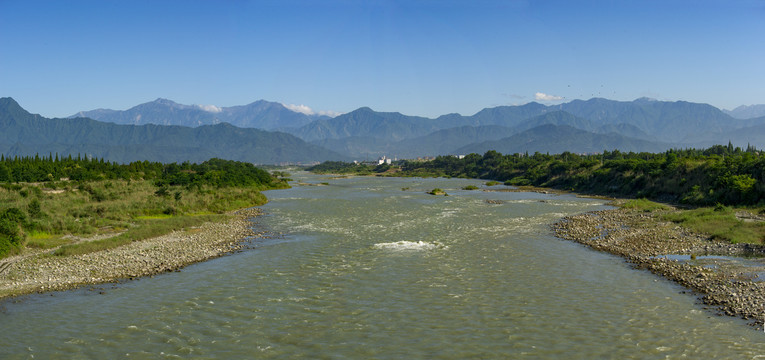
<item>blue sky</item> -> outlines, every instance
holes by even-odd
[[[765,1],[676,1],[672,0],[612,1],[246,1],[138,0],[64,1],[0,0],[0,96],[11,96],[29,111],[49,117],[61,117],[96,108],[124,109],[161,97],[185,104],[228,106],[246,104],[260,99],[310,107],[314,111],[348,112],[365,105],[377,110],[432,117],[453,112],[470,115],[486,107],[521,104],[534,101],[550,104],[597,97],[628,101],[641,97],[708,103],[724,109],[765,102]]]

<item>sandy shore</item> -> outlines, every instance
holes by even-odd
[[[244,238],[261,235],[251,230],[252,224],[248,219],[261,215],[261,210],[257,208],[235,211],[229,221],[218,223],[206,223],[199,227],[183,231],[178,231],[162,236],[132,243],[116,248],[89,254],[61,257],[48,255],[48,252],[15,259],[6,259],[0,273],[0,298],[24,294],[70,289],[85,285],[113,282],[117,280],[147,276],[179,269],[190,264],[221,256],[241,248]]]
[[[594,249],[621,256],[638,268],[645,269],[678,283],[699,294],[702,302],[717,311],[717,315],[728,315],[750,320],[752,325],[762,328],[765,313],[765,282],[756,280],[758,275],[765,274],[765,258],[731,259],[726,257],[751,256],[765,256],[765,246],[749,244],[732,244],[713,240],[707,235],[690,232],[671,222],[662,220],[661,216],[666,210],[649,213],[633,210],[617,209],[592,212],[567,217],[552,226],[558,237],[578,242]],[[689,255],[684,257],[667,257],[661,255]],[[708,258],[709,255],[724,256]]]

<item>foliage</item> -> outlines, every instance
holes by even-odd
[[[140,217],[161,215],[167,218],[192,218],[194,224],[204,218],[196,214],[219,214],[227,211],[264,204],[267,200],[260,190],[288,187],[286,183],[255,167],[251,164],[215,159],[198,164],[168,164],[141,162],[122,165],[94,159],[49,157],[45,158],[7,158],[0,156],[0,165],[20,179],[30,179],[38,182],[6,182],[0,183],[0,247],[0,257],[22,250],[25,240],[30,240],[25,246],[40,248],[49,248],[72,242],[63,235],[89,236],[95,233],[113,233],[126,229],[128,238],[135,239],[134,235],[142,231],[162,231],[161,222],[147,222]],[[102,242],[100,246],[117,246],[120,242]],[[31,236],[26,234],[46,234],[50,237]],[[48,173],[40,178],[33,174]],[[71,180],[57,180],[67,176]],[[154,230],[140,230],[143,226]],[[96,245],[82,248],[93,249]]]
[[[439,188],[435,188],[428,192],[427,192],[428,194],[435,195],[447,195],[445,191]]]
[[[659,210],[667,210],[671,208],[669,206],[651,201],[644,198],[630,200],[621,205],[623,208],[632,209],[645,212],[651,212]]]
[[[617,150],[596,154],[584,155],[567,152],[555,155],[537,153],[504,155],[494,151],[488,151],[484,155],[470,154],[461,159],[453,156],[440,156],[431,161],[401,161],[399,176],[478,178],[502,182],[507,185],[523,186],[528,185],[563,189],[593,194],[641,198],[700,206],[710,206],[718,203],[737,206],[765,204],[765,156],[751,146],[744,150],[729,145],[714,145],[707,149],[670,150],[663,153],[623,153]],[[353,173],[366,174],[373,172],[372,166],[339,162],[325,162],[308,170],[316,172]]]
[[[737,218],[733,209],[726,206],[716,206],[666,214],[664,218],[699,232],[710,234],[715,238],[736,243],[755,243],[760,244],[764,241],[763,235],[765,232],[765,223],[761,222],[745,222]]]
[[[134,241],[142,240],[154,237],[193,226],[197,226],[205,222],[219,220],[221,215],[205,215],[201,216],[167,217],[162,219],[144,220],[138,221],[139,225],[134,227],[119,235],[101,240],[91,241],[65,245],[55,251],[53,255],[62,256],[68,256],[88,253],[116,247],[130,243]]]
[[[581,155],[566,152],[554,155],[536,153],[532,155],[526,154],[503,155],[494,151],[488,151],[484,155],[470,154],[461,159],[451,156],[441,156],[427,162],[406,161],[401,164],[401,176],[414,175],[421,176],[426,175],[489,179],[503,182],[507,185],[529,185],[562,189],[594,194],[639,198],[701,206],[710,206],[718,203],[737,206],[765,204],[765,157],[752,147],[744,150],[730,146],[717,145],[707,149],[672,150],[662,153],[624,153],[617,151],[605,151],[601,154]]]
[[[367,175],[374,172],[376,165],[368,165],[361,163],[352,163],[337,161],[327,161],[320,164],[307,168],[308,171],[320,174],[350,174]]]
[[[476,186],[474,185],[470,185],[462,187],[463,190],[475,190],[480,189]]]
[[[0,213],[0,257],[17,250],[22,244],[24,238],[24,234],[21,227],[26,223],[26,217],[18,208],[12,207],[6,209]]]

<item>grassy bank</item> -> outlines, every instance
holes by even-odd
[[[744,207],[737,208],[720,205],[713,207],[704,207],[692,209],[675,209],[670,206],[643,199],[632,199],[618,204],[620,207],[644,212],[658,212],[659,218],[676,223],[680,226],[693,232],[707,234],[714,239],[735,243],[765,244],[765,218],[761,214],[765,213],[765,209],[760,208]]]
[[[6,250],[6,255],[18,254],[30,249],[47,249],[59,247],[54,254],[61,256],[86,253],[105,249],[191,227],[210,221],[220,221],[226,212],[237,209],[261,205],[268,200],[256,187],[226,187],[200,186],[196,187],[170,186],[157,187],[154,182],[146,180],[117,180],[81,182],[51,182],[47,183],[7,184],[0,188],[0,202],[5,213],[10,209],[17,209],[7,216],[17,220],[18,228],[14,229],[19,235],[20,239]]]

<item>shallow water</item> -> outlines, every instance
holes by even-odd
[[[178,272],[112,286],[27,297],[2,303],[0,318],[0,358],[304,358],[359,359],[437,358],[442,359],[487,358],[752,358],[765,352],[765,335],[740,320],[718,316],[699,305],[695,296],[679,293],[684,289],[644,271],[634,270],[621,259],[552,237],[548,224],[566,215],[604,208],[602,201],[565,195],[458,190],[465,185],[481,185],[477,180],[357,178],[340,179],[295,173],[295,178],[311,183],[329,182],[329,186],[302,186],[266,193],[271,202],[264,207],[268,215],[257,220],[262,226],[283,236],[255,241],[254,249],[195,265]],[[424,193],[438,186],[451,196],[432,196]],[[484,200],[502,200],[503,204],[489,204]]]

